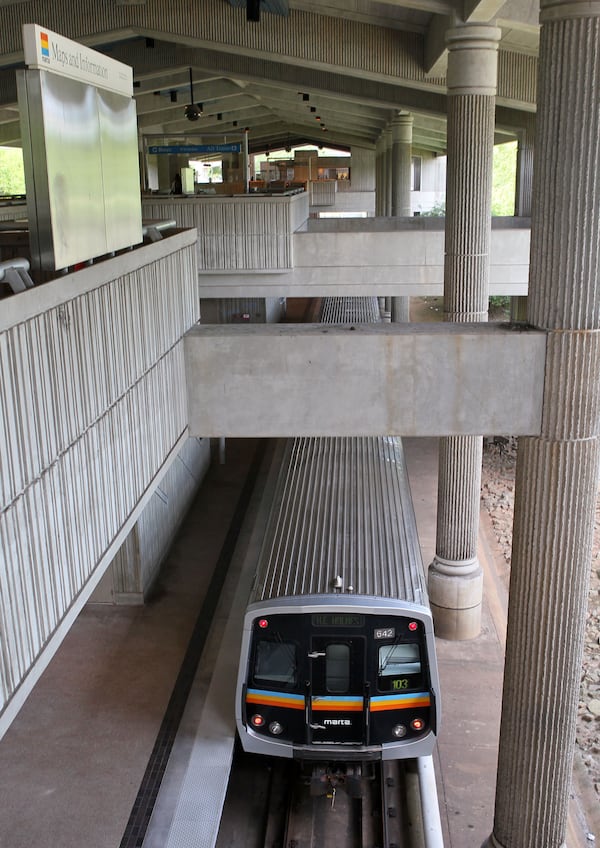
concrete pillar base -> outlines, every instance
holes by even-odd
[[[481,623],[483,584],[483,573],[477,559],[464,563],[450,564],[436,557],[430,566],[428,578],[428,589],[436,636],[455,641],[472,639],[480,635]]]
[[[492,833],[482,844],[481,848],[508,848],[508,847],[499,842]],[[558,848],[567,848],[565,841]]]
[[[504,848],[495,838],[493,833],[482,843],[481,848]]]

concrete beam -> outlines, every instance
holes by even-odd
[[[307,435],[386,435],[427,436],[497,434],[531,435],[540,433],[546,339],[545,333],[490,324],[390,324],[349,326],[296,325],[199,325],[185,334],[184,343],[190,434],[195,436],[264,437]]]
[[[293,269],[284,273],[224,273],[207,270],[200,272],[199,281],[202,297],[259,297],[276,296],[299,297],[336,296],[442,296],[444,280],[444,239],[443,218],[379,219],[317,221],[319,231],[298,231],[292,235]],[[495,219],[492,231],[490,262],[490,295],[525,296],[528,288],[530,232],[528,219]]]

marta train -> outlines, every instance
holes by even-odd
[[[281,464],[250,599],[245,613],[236,696],[236,722],[243,749],[249,752],[296,759],[358,761],[414,758],[432,754],[440,718],[439,685],[433,628],[411,494],[401,439],[393,437],[314,437],[289,440],[278,444]]]

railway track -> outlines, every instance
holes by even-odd
[[[340,764],[327,771],[317,769],[312,772],[289,760],[269,761],[260,757],[242,759],[238,776],[232,784],[231,801],[235,800],[235,806],[226,805],[218,847],[245,848],[357,848],[444,848],[438,823],[423,822],[428,808],[421,797],[422,785],[417,759],[375,763]],[[258,809],[256,787],[263,783],[262,810]],[[243,813],[239,802],[246,803],[248,809]],[[248,819],[242,825],[240,817]]]
[[[272,842],[268,833],[263,848],[322,848],[333,845],[340,848],[422,848],[426,845],[420,813],[418,776],[415,768],[411,768],[412,761],[390,761],[385,763],[357,764],[348,769],[340,765],[330,777],[317,775],[311,779],[298,774],[293,786],[286,809],[284,834]],[[325,793],[315,797],[315,791]]]

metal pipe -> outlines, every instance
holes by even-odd
[[[422,817],[425,843],[425,848],[444,848],[444,844],[441,823],[434,766],[432,756],[417,757],[417,768],[421,800]]]
[[[244,193],[249,194],[249,161],[248,138],[248,132],[244,131],[243,135],[242,152],[242,156],[244,180]]]
[[[29,261],[24,258],[18,257],[13,259],[0,262],[0,281],[4,279],[5,273],[11,269],[29,271],[30,267]]]

